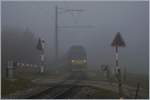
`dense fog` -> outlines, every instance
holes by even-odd
[[[82,45],[86,50],[88,57],[88,69],[98,69],[103,64],[107,64],[114,67],[115,65],[115,48],[111,47],[111,43],[113,40],[117,32],[120,32],[127,46],[123,48],[119,48],[119,65],[122,67],[126,67],[127,71],[133,73],[137,73],[148,74],[149,64],[148,66],[149,47],[149,43],[148,39],[149,35],[149,21],[148,16],[149,10],[148,2],[145,1],[135,2],[128,1],[124,2],[119,1],[115,2],[94,1],[86,2],[54,2],[50,1],[30,2],[7,2],[3,1],[2,4],[1,22],[2,38],[2,62],[3,66],[2,68],[6,66],[8,60],[15,60],[28,63],[39,64],[39,52],[36,48],[37,43],[39,37],[46,41],[46,48],[45,52],[46,58],[46,66],[51,69],[54,58],[55,48],[54,44],[55,40],[55,7],[57,4],[58,8],[64,8],[62,9],[58,9],[58,41],[59,59],[63,59],[64,56],[68,50],[72,45]],[[65,11],[65,9],[83,9],[83,12],[74,13]],[[68,27],[70,26],[77,26],[75,27]]]

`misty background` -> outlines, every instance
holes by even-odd
[[[72,45],[83,45],[87,52],[88,58],[88,69],[100,69],[101,64],[107,64],[114,67],[115,65],[115,49],[110,45],[114,38],[116,34],[116,32],[120,32],[127,46],[123,48],[119,48],[119,65],[122,67],[126,67],[127,71],[133,73],[148,74],[149,70],[149,40],[148,42],[149,36],[149,9],[148,2],[144,1],[134,2],[129,1],[124,2],[118,1],[108,2],[100,1],[72,2],[74,1],[63,2],[45,1],[35,2],[3,1],[2,4],[1,26],[2,30],[2,68],[6,66],[7,60],[19,60],[25,62],[36,64],[40,63],[39,62],[39,53],[36,49],[37,42],[39,37],[43,38],[46,42],[46,61],[47,67],[55,67],[50,65],[54,59],[55,48],[54,44],[55,40],[54,36],[55,32],[55,8],[56,4],[59,8],[70,9],[83,9],[84,11],[80,13],[76,13],[64,12],[63,9],[59,9],[58,20],[58,26],[72,26],[88,25],[94,26],[90,28],[58,28],[59,52],[59,58],[62,58],[63,56]]]

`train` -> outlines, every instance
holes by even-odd
[[[70,67],[70,70],[73,72],[85,72],[87,69],[87,54],[84,47],[80,45],[75,45],[71,46],[68,52],[68,63]]]

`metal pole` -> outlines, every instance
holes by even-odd
[[[41,54],[41,73],[45,72],[44,71],[44,54],[45,53]]]
[[[58,56],[58,8],[56,4],[55,11],[55,58],[56,56],[55,60],[57,64]]]
[[[121,75],[121,71],[119,66],[118,57],[118,46],[116,46],[115,50],[116,48],[116,67],[117,73],[118,85],[118,89],[120,98],[122,98],[123,94],[122,93],[122,88]]]
[[[118,64],[118,47],[116,45],[116,67],[118,68],[119,67]]]
[[[44,43],[42,39],[42,47],[43,49],[40,56],[41,56],[41,73],[45,72],[44,71],[44,62],[45,58],[44,51],[45,46],[44,48]]]

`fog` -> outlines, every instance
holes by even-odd
[[[148,63],[149,51],[148,39],[149,33],[149,20],[148,18],[149,10],[148,2],[144,1],[145,2],[120,2],[107,2],[101,1],[79,2],[54,2],[50,1],[44,2],[6,2],[2,1],[2,14],[1,18],[2,30],[12,28],[18,29],[24,31],[27,27],[33,32],[34,36],[38,38],[40,37],[46,40],[46,51],[47,63],[51,62],[54,58],[55,48],[54,44],[55,40],[54,36],[55,32],[55,8],[56,4],[59,8],[70,9],[83,9],[83,12],[79,13],[74,13],[66,12],[65,13],[63,9],[59,9],[58,18],[58,26],[88,26],[88,25],[93,27],[84,28],[58,28],[59,52],[59,59],[66,53],[70,46],[75,45],[82,45],[86,49],[88,57],[88,69],[97,69],[103,64],[107,64],[111,66],[115,66],[115,52],[114,48],[110,45],[114,38],[116,34],[116,32],[120,32],[127,46],[123,48],[119,48],[119,65],[122,67],[126,67],[129,72],[133,73],[137,73],[148,74],[149,67]]]

